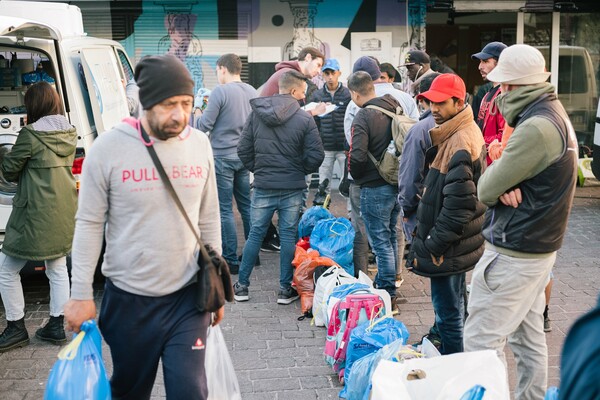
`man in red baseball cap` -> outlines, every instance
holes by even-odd
[[[481,228],[486,207],[477,199],[476,184],[485,167],[485,144],[479,128],[474,120],[471,107],[465,104],[466,89],[463,80],[455,74],[442,74],[433,81],[429,90],[416,96],[431,101],[431,111],[436,124],[430,131],[432,146],[427,152],[425,161],[429,168],[424,183],[425,190],[417,210],[417,226],[406,265],[414,273],[431,278],[431,293],[436,325],[441,335],[441,354],[449,354],[463,351],[463,338],[465,273],[474,267],[484,251]]]

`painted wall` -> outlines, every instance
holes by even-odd
[[[391,48],[382,54],[380,61],[398,65],[402,55],[411,48],[424,48],[425,0],[411,0],[410,4],[399,0],[216,0],[168,1],[143,0],[138,2],[108,2],[111,7],[106,7],[106,1],[95,2],[104,6],[95,8],[95,18],[106,19],[109,12],[114,21],[128,21],[131,25],[126,37],[119,38],[131,57],[137,60],[146,55],[172,53],[183,61],[193,75],[197,88],[204,87],[212,88],[217,84],[214,70],[217,57],[227,52],[233,52],[248,60],[249,80],[255,86],[262,84],[274,70],[274,65],[278,62],[295,58],[302,47],[311,46],[321,49],[327,57],[336,58],[341,62],[343,81],[351,71],[353,56],[351,46],[351,32],[391,32]],[[137,4],[130,17],[122,17],[132,8],[132,4]],[[89,12],[90,2],[85,2],[84,13]],[[114,27],[106,32],[116,36]]]

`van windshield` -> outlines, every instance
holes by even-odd
[[[585,60],[583,56],[572,56],[559,56],[559,63],[558,93],[568,93],[575,94],[586,93],[588,90],[587,75],[583,72],[586,71]]]

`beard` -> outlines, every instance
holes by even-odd
[[[152,132],[157,139],[162,140],[167,140],[179,136],[183,132],[187,125],[185,123],[171,122],[160,126],[157,121],[148,118],[148,123]]]

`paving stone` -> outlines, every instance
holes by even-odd
[[[275,392],[263,392],[259,393],[244,393],[243,395],[243,399],[246,400],[277,400],[277,393]]]
[[[294,368],[290,368],[289,372],[292,377],[320,376],[319,375],[325,376],[332,375],[334,370],[326,364],[322,358],[321,360],[321,366],[315,366],[309,367],[301,366]]]
[[[276,359],[272,359],[266,360],[267,364],[267,368],[271,369],[274,368],[286,368],[295,367],[296,365],[296,360],[292,358],[274,358]]]
[[[315,337],[315,332],[313,331],[283,331],[282,333],[284,338],[288,339],[303,338],[311,338]]]
[[[310,400],[317,399],[317,394],[315,390],[301,390],[297,391],[287,391],[277,392],[277,400]]]
[[[276,303],[279,271],[279,254],[260,252],[262,266],[255,269],[251,278],[250,301],[227,304],[225,318],[221,326],[236,372],[244,400],[337,399],[341,386],[335,373],[324,361],[323,352],[327,328],[312,326],[309,319],[298,321],[301,311],[299,301],[285,307]],[[563,247],[559,251],[554,270],[555,277],[550,309],[552,332],[546,334],[549,358],[548,376],[550,385],[558,385],[560,356],[565,336],[575,320],[586,311],[596,305],[600,288],[600,260],[594,252],[600,247],[600,186],[578,188]],[[26,324],[32,340],[29,346],[0,354],[0,400],[17,400],[41,398],[48,374],[60,348],[33,338],[36,329],[48,320],[48,282],[44,275],[23,278],[26,303]],[[417,342],[429,329],[434,319],[431,301],[429,280],[406,271],[403,284],[398,293],[406,302],[400,305],[400,315],[394,317],[406,324],[410,334],[409,343]],[[162,400],[166,398],[162,373],[160,367],[151,399]],[[510,384],[513,389],[516,379],[514,356],[508,347],[506,351]],[[345,215],[345,202],[335,193],[331,211],[336,215]],[[103,353],[108,374],[113,370],[108,346],[103,342]],[[103,284],[95,284],[94,296],[98,308],[103,294]],[[240,250],[243,245],[242,224],[238,224]],[[0,306],[0,329],[4,328],[4,309]]]
[[[253,381],[260,379],[285,378],[289,378],[293,376],[290,373],[290,369],[286,368],[265,368],[267,369],[249,371],[248,374],[249,380]]]
[[[269,349],[275,349],[288,348],[295,347],[295,341],[291,339],[285,339],[281,340],[269,340],[265,342],[267,343]]]
[[[317,390],[317,399],[322,400],[326,400],[324,399],[330,400],[334,399],[337,400],[339,399],[339,395],[340,389],[321,389]]]
[[[300,385],[299,378],[281,378],[277,379],[269,379],[253,380],[253,392],[262,392],[291,390],[295,390],[300,389]]]

